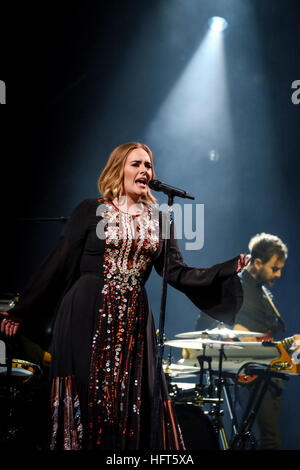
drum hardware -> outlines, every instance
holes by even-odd
[[[42,376],[42,372],[39,366],[24,360],[12,358],[11,344],[7,341],[5,359],[4,363],[0,365],[0,413],[1,417],[0,428],[0,445],[7,447],[23,446],[28,445],[27,441],[30,437],[27,428],[32,417],[32,409],[34,401],[34,387]]]
[[[182,348],[187,350],[192,349],[196,350],[196,358],[199,364],[200,369],[198,373],[199,375],[199,383],[197,387],[197,396],[194,397],[194,403],[201,407],[206,403],[212,405],[211,409],[208,413],[211,417],[212,426],[221,443],[222,449],[228,449],[228,445],[222,420],[223,412],[220,405],[223,403],[222,392],[224,385],[224,381],[222,375],[223,358],[226,357],[224,350],[241,349],[241,348],[238,344],[231,342],[207,338],[198,338],[194,339],[183,339],[169,341],[165,343],[170,346]],[[213,351],[218,358],[218,374],[217,379],[213,382],[211,363],[212,365],[212,356],[207,354],[207,350]],[[207,397],[203,381],[204,377],[204,364],[207,363],[208,367],[209,386],[207,390]]]
[[[197,392],[194,402],[197,406],[202,407],[203,407],[204,404],[210,404],[214,406],[217,404],[222,403],[223,403],[223,399],[208,397],[206,397],[199,392]],[[212,414],[212,412],[210,411],[205,414]]]
[[[171,390],[169,393],[170,397],[173,399],[174,403],[195,403],[196,391],[195,387],[192,389],[186,389],[184,390],[180,388],[177,384],[171,383]]]
[[[203,380],[204,376],[204,366],[199,371],[199,367],[191,366],[187,366],[179,364],[169,364],[168,362],[164,364],[164,371],[166,375],[170,397],[172,398],[175,403],[189,403],[199,407],[201,407],[205,404],[215,404],[219,402],[223,403],[223,399],[215,398],[211,396],[213,394],[212,377],[210,375],[209,386],[204,386]],[[199,375],[199,384],[185,384],[184,390],[180,385],[182,384],[172,382],[172,379],[177,378],[186,378],[191,377],[195,378]],[[199,361],[204,364],[205,357],[199,355]],[[210,356],[206,360],[211,361]]]
[[[216,432],[219,436],[221,444],[223,449],[228,449],[228,443],[227,441],[223,423],[221,418],[224,413],[221,409],[221,398],[222,392],[224,385],[224,380],[222,376],[222,370],[223,358],[226,357],[224,351],[224,346],[226,345],[221,345],[219,352],[219,358],[218,377],[215,381],[215,389],[217,397],[217,401],[214,407],[212,415],[213,419],[212,423],[214,428]]]
[[[265,365],[271,364],[273,369],[273,364],[281,360],[286,361],[286,357],[280,357],[280,349],[279,351],[280,344],[265,342],[241,342],[237,343],[228,343],[239,347],[232,349],[226,349],[226,357],[223,363],[223,370],[226,374],[233,373],[235,378],[237,372],[241,369],[242,366],[251,361]],[[199,354],[199,349],[191,349],[187,348],[182,350],[182,354],[183,358],[178,361],[178,364],[192,366],[197,365],[197,357]],[[213,371],[218,370],[219,365],[219,361],[218,357],[219,353],[218,349],[208,346],[206,348],[206,355],[211,356],[212,358],[211,366]],[[291,373],[295,373],[292,369]]]
[[[183,378],[185,379],[189,377],[194,377],[194,373],[199,369],[195,367],[172,363],[172,347],[170,347],[168,356],[167,360],[162,359],[162,366],[163,370],[166,375],[167,379],[174,378]]]
[[[243,347],[237,342],[231,342],[213,339],[207,338],[195,338],[193,339],[188,339],[170,340],[165,342],[166,345],[183,349],[190,349],[202,351],[204,345],[213,349],[218,350],[221,348],[226,349],[242,349]]]
[[[206,350],[207,344],[212,344],[204,339],[201,340],[202,346],[202,354],[198,355],[197,358],[200,368],[199,375],[199,383],[196,387],[196,394],[194,398],[194,403],[198,406],[202,407],[205,404],[209,404],[213,406],[208,413],[212,418],[212,422],[213,428],[217,436],[219,436],[223,449],[228,448],[228,445],[221,417],[224,413],[220,406],[223,403],[222,392],[224,381],[222,377],[222,369],[223,357],[225,356],[224,349],[228,345],[221,342],[213,342],[214,346],[216,343],[219,348],[219,362],[218,377],[215,381],[215,387],[213,387],[213,381],[211,364],[212,358],[206,355]],[[204,366],[206,362],[208,365],[208,373],[209,379],[208,396],[205,396],[205,390],[203,382],[204,376]],[[216,394],[216,396],[212,395]]]
[[[300,365],[292,362],[290,355],[290,343],[289,339],[278,342],[264,341],[253,341],[249,342],[237,341],[222,341],[226,339],[236,340],[235,336],[247,336],[264,337],[262,333],[247,331],[228,330],[223,328],[199,332],[183,333],[176,335],[177,339],[167,343],[173,347],[182,348],[182,358],[174,366],[196,367],[199,363],[198,371],[192,373],[199,376],[199,384],[195,387],[193,401],[189,402],[197,409],[201,409],[203,414],[210,415],[214,431],[218,437],[223,450],[233,450],[251,448],[256,449],[256,441],[251,431],[253,424],[271,378],[278,377],[288,380],[288,375],[295,374],[300,375]],[[230,388],[234,382],[237,387],[243,368],[246,376],[250,379],[255,378],[256,382],[252,388],[245,412],[239,425],[235,412],[235,405],[232,399]],[[220,397],[223,392],[232,427],[232,436],[228,442],[222,422],[223,412]],[[205,403],[209,403],[213,406],[208,413],[201,408]],[[204,374],[209,378],[209,387],[205,386],[203,382]],[[218,377],[213,381],[212,376]]]
[[[183,389],[178,386],[178,384],[171,383],[170,386],[169,394],[175,403],[188,403],[193,404],[199,407],[203,407],[204,404],[215,404],[219,401],[223,404],[223,399],[207,397],[203,393],[203,389],[200,390],[198,384],[191,389]]]
[[[235,450],[239,449],[244,449],[246,444],[250,439],[251,449],[255,449],[257,444],[255,439],[251,433],[251,429],[265,394],[270,384],[271,378],[280,378],[287,381],[290,378],[281,373],[273,370],[267,365],[262,366],[261,364],[250,363],[244,366],[246,374],[258,376],[251,391],[247,406],[244,412],[239,429],[235,429],[235,433],[229,445],[228,449]]]
[[[184,348],[186,352],[186,356],[188,356],[187,352],[191,350],[195,350],[196,359],[199,365],[199,383],[197,387],[197,394],[195,394],[193,403],[201,407],[205,404],[212,404],[209,414],[214,431],[220,440],[221,448],[226,451],[229,447],[222,419],[224,412],[221,406],[224,401],[222,397],[222,392],[224,392],[227,404],[230,409],[230,416],[232,417],[234,425],[234,431],[237,432],[237,422],[232,403],[227,382],[223,376],[223,361],[228,359],[225,352],[236,351],[236,353],[244,348],[238,343],[201,337],[199,338],[174,340],[166,342],[171,346]],[[217,369],[214,374],[218,377],[213,381],[212,362],[213,358],[218,359],[217,364]],[[203,382],[205,371],[208,375],[209,383],[209,387],[206,389]],[[251,333],[247,332],[248,336]],[[205,363],[208,366],[205,368]]]
[[[172,362],[172,347],[170,347],[169,349],[168,360],[167,358],[167,363],[169,366]],[[163,338],[164,339],[164,343],[165,342],[167,338],[166,338],[165,334]],[[161,362],[164,363],[164,361]]]
[[[203,346],[203,350],[202,354],[197,356],[197,358],[200,368],[200,370],[195,367],[193,368],[196,369],[193,374],[198,375],[199,373],[199,383],[196,385],[194,393],[193,402],[195,405],[201,407],[205,404],[211,404],[218,407],[217,409],[219,409],[221,403],[223,403],[221,396],[213,397],[213,383],[211,365],[211,357],[205,355],[206,348],[206,344],[204,341]],[[209,377],[208,381],[209,385],[205,387],[204,382],[205,363],[209,364],[208,365],[208,373]]]
[[[228,445],[222,419],[224,412],[220,405],[225,401],[222,397],[222,391],[225,384],[222,374],[222,369],[223,359],[225,357],[224,348],[228,346],[219,342],[216,343],[219,349],[219,362],[217,375],[217,379],[213,381],[213,373],[211,365],[212,361],[212,357],[206,355],[206,350],[207,344],[212,345],[204,340],[203,345],[202,354],[196,356],[200,366],[199,377],[199,385],[197,385],[198,393],[197,397],[195,398],[195,402],[197,405],[202,407],[204,404],[208,404],[212,405],[211,409],[206,413],[211,417],[211,421],[215,434],[219,438],[223,449],[227,449]],[[208,375],[209,379],[208,396],[205,396],[205,388],[203,384],[204,372],[204,364],[208,363]]]
[[[211,396],[213,391],[213,387],[211,363],[211,357],[207,356],[206,357],[205,351],[206,353],[206,346],[204,342],[203,347],[203,351],[202,355],[197,356],[197,358],[200,368],[199,383],[198,387],[199,393],[203,395],[204,390],[203,389],[204,369],[204,367],[205,361],[208,365],[208,381],[209,379],[208,395]]]
[[[37,365],[27,361],[20,359],[8,359],[5,365],[0,365],[0,383],[6,384],[10,386],[14,384],[17,385],[23,385],[36,382],[42,376],[42,372],[41,368]]]
[[[226,328],[224,324],[220,323],[216,328],[206,330],[181,333],[174,336],[176,337],[186,339],[195,339],[199,338],[206,339],[236,339],[236,340],[240,337],[247,337],[251,336],[256,337],[262,337],[266,335],[264,333],[248,331],[244,330],[235,330]]]
[[[169,380],[174,379],[180,379],[195,378],[195,374],[199,373],[199,368],[193,366],[189,366],[178,364],[163,364],[163,369],[167,379]]]
[[[229,388],[230,387],[228,378],[229,379],[230,379],[232,378],[231,373],[229,376],[225,374],[224,373],[223,391],[226,402],[230,420],[232,424],[232,430],[235,436],[237,434],[238,430],[238,422],[237,417],[235,411],[234,405]]]

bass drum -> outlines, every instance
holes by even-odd
[[[174,407],[181,430],[186,450],[219,450],[220,448],[217,435],[214,430],[211,422],[207,415],[204,414],[200,407],[192,404],[180,403],[175,403]]]

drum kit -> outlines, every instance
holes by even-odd
[[[34,425],[34,410],[37,405],[36,396],[36,391],[40,381],[42,374],[40,367],[33,363],[20,359],[13,359],[8,362],[0,364],[0,413],[1,417],[0,428],[0,444],[1,448],[6,449],[14,448],[17,446],[23,448],[24,446],[28,449],[33,445],[32,432],[32,428]]]
[[[276,344],[266,341],[260,341],[264,333],[240,330],[227,329],[221,322],[218,327],[210,330],[196,331],[177,334],[175,340],[165,341],[164,345],[170,347],[170,353],[163,365],[169,389],[169,394],[173,402],[186,447],[191,450],[210,449],[235,450],[256,449],[256,442],[251,429],[270,380],[273,377],[285,378],[283,374],[270,369],[270,361],[279,355]],[[232,388],[237,392],[237,384],[245,383],[245,378],[257,378],[257,383],[252,388],[247,405],[242,418],[238,419],[235,407]],[[172,364],[172,348],[178,348],[182,350],[182,359]],[[226,404],[226,417],[230,424],[229,428],[230,438],[228,438],[224,423],[224,408]],[[247,337],[255,337],[258,341],[241,341]],[[244,370],[245,374],[240,373]]]
[[[36,421],[40,419],[38,416],[38,411],[41,398],[41,386],[43,373],[39,365],[22,359],[18,359],[11,357],[9,345],[0,340],[0,414],[1,418],[0,423],[0,448],[6,450],[18,448],[18,449],[37,450],[35,435],[37,431]]]

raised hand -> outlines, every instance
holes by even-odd
[[[238,265],[236,271],[236,273],[238,273],[242,271],[249,263],[251,259],[251,257],[250,255],[240,254],[240,257],[238,261]]]
[[[0,315],[4,316],[4,317],[1,324],[1,333],[2,333],[9,337],[15,336],[19,328],[19,327],[23,321],[23,319],[14,316],[9,314],[8,312],[0,312]]]

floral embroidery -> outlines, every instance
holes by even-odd
[[[109,436],[114,436],[118,447],[123,449],[127,438],[132,439],[138,434],[140,423],[142,364],[144,341],[145,315],[144,297],[142,291],[143,277],[153,255],[157,250],[159,241],[158,220],[152,217],[151,208],[147,205],[147,212],[139,216],[131,216],[118,210],[111,204],[106,204],[102,215],[105,221],[106,247],[104,257],[104,271],[103,304],[99,310],[98,325],[93,339],[90,371],[89,398],[90,422],[89,420],[90,439],[94,445],[101,446],[105,428],[110,428]]]

